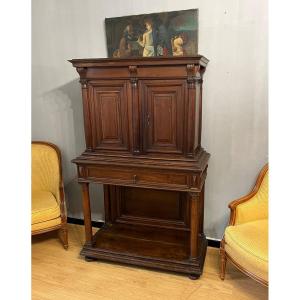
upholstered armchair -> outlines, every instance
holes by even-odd
[[[54,230],[58,230],[58,235],[65,249],[68,249],[68,242],[67,221],[63,186],[62,175],[60,150],[54,144],[43,142],[32,142],[32,214],[31,229],[32,235],[38,234]]]
[[[265,165],[259,175],[252,191],[247,195],[230,203],[229,207],[231,211],[229,225],[226,229],[221,244],[220,251],[221,265],[220,276],[223,281],[225,276],[226,263],[228,259],[240,270],[255,280],[267,286],[268,286],[268,165]]]

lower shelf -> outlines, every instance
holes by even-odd
[[[171,229],[154,228],[143,226],[136,226],[124,224],[115,224],[111,225],[106,225],[102,228],[94,235],[92,245],[85,244],[80,254],[89,258],[101,259],[116,262],[171,271],[189,274],[194,278],[199,277],[202,273],[203,266],[206,254],[207,242],[204,235],[199,236],[199,256],[195,259],[191,260],[189,257],[189,232]]]

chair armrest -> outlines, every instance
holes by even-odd
[[[266,173],[267,173],[268,169],[268,164],[266,164],[262,169],[251,192],[248,194],[231,202],[228,206],[230,209],[230,218],[229,225],[235,225],[237,222],[237,207],[241,204],[251,200],[251,199],[255,199],[254,198],[258,192]]]

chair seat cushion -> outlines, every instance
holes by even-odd
[[[36,224],[53,220],[59,218],[60,221],[60,208],[56,200],[56,199],[51,192],[45,191],[32,191],[32,222],[31,220],[32,225]]]
[[[228,226],[225,231],[225,251],[232,259],[244,269],[259,278],[268,281],[268,220],[264,219],[233,226]]]

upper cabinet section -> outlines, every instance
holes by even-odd
[[[156,57],[152,58],[138,58],[134,59],[132,58],[128,59],[124,58],[120,59],[105,58],[93,59],[75,59],[69,60],[77,70],[81,77],[82,78],[96,79],[105,78],[126,78],[134,75],[138,78],[149,78],[180,77],[187,77],[186,65],[193,65],[197,68],[189,75],[196,76],[198,72],[203,72],[208,62],[208,61],[204,56],[200,56],[184,57],[183,56],[177,57],[168,57],[160,58]],[[130,68],[131,65],[134,68]]]
[[[140,155],[166,158],[187,159],[196,159],[201,149],[202,89],[202,79],[208,60],[202,56],[186,57],[151,58],[125,59],[74,59],[70,61],[79,73],[82,90],[86,145],[86,152],[95,154],[110,155],[118,154],[129,155]]]

